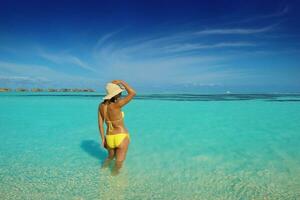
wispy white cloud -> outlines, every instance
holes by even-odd
[[[271,25],[273,26],[268,26],[260,28],[251,28],[253,29],[245,28],[231,28],[213,29],[208,29],[195,32],[195,34],[200,35],[205,35],[222,34],[251,34],[267,32],[273,30],[276,25]]]
[[[249,42],[221,42],[223,43],[207,44],[188,44],[174,45],[166,47],[165,48],[166,51],[171,52],[177,52],[188,51],[206,49],[224,48],[227,47],[246,47],[257,46],[256,44]]]
[[[173,47],[156,44],[156,41],[153,42],[147,41],[134,45],[130,45],[119,48],[115,48],[111,42],[107,48],[104,46],[95,54],[100,63],[104,63],[108,73],[106,74],[116,77],[122,77],[123,79],[130,80],[135,83],[152,84],[169,84],[180,83],[185,84],[187,80],[191,81],[198,84],[221,84],[225,79],[229,79],[230,75],[235,76],[234,69],[230,72],[226,70],[226,66],[216,68],[215,65],[228,61],[227,57],[220,55],[205,56],[197,54],[193,55],[181,55],[177,53],[193,49],[199,49],[235,47],[251,46],[255,44],[245,42],[235,43],[220,43],[212,45],[196,45],[182,46],[176,43]],[[160,41],[169,45],[167,39],[165,39]],[[199,76],[192,76],[196,74]]]
[[[228,81],[232,80],[237,76],[248,73],[242,70],[236,70],[227,66],[222,65],[223,63],[230,62],[233,56],[228,56],[225,52],[233,48],[238,48],[251,47],[259,45],[259,43],[251,41],[229,41],[227,40],[215,42],[211,40],[203,42],[203,35],[214,34],[248,34],[272,31],[274,26],[269,26],[257,29],[241,29],[234,28],[228,29],[216,29],[204,30],[196,35],[194,31],[176,32],[171,35],[152,35],[148,37],[138,37],[133,39],[129,39],[124,42],[118,42],[118,39],[115,39],[113,34],[108,34],[101,39],[101,45],[95,44],[95,48],[93,48],[93,55],[97,65],[101,67],[106,72],[107,80],[117,77],[121,77],[125,79],[131,80],[136,83],[152,84],[165,83],[170,84],[181,83],[185,84],[187,80],[197,84],[222,84],[223,81]],[[207,49],[222,49],[222,54],[205,55]],[[216,69],[215,65],[222,66]]]
[[[223,42],[208,44],[202,44],[193,41],[195,35],[186,33],[182,34],[178,33],[178,38],[176,35],[172,35],[170,38],[166,36],[154,38],[150,38],[136,41],[128,41],[127,44],[121,46],[117,41],[113,41],[108,44],[96,49],[93,53],[95,60],[104,65],[111,65],[120,64],[124,62],[140,60],[147,62],[147,59],[164,61],[162,60],[171,60],[180,57],[179,53],[193,50],[197,50],[199,51],[207,49],[227,48],[256,46],[257,44],[253,42],[242,41],[230,42]],[[200,56],[195,56],[196,59]],[[188,55],[184,55],[185,58]]]
[[[241,19],[239,15],[238,18],[233,18],[232,16],[226,20],[222,20],[226,22],[223,22],[218,24],[218,26],[230,26],[237,25],[250,26],[254,24],[252,23],[260,22],[264,21],[268,23],[269,22],[272,20],[277,20],[281,19],[286,16],[289,12],[290,11],[290,7],[289,5],[285,5],[279,10],[274,11],[270,13],[267,13],[256,15],[251,14],[250,16],[242,18]]]
[[[94,84],[98,85],[99,79],[88,78],[76,75],[72,75],[60,72],[52,69],[46,66],[42,65],[21,64],[17,63],[0,61],[0,70],[2,74],[1,79],[2,83],[8,82],[15,83],[25,83],[23,82],[31,83],[35,83],[46,84],[59,87],[62,85],[76,85],[78,86],[83,85]]]
[[[252,20],[250,21],[265,19],[269,18],[280,17],[285,15],[290,11],[290,7],[287,5],[285,5],[282,9],[276,12],[264,15],[263,15],[252,17]],[[250,20],[249,18],[248,20]]]
[[[95,49],[96,49],[102,46],[107,42],[109,42],[110,39],[117,34],[121,32],[121,30],[122,30],[124,29],[119,29],[119,30],[108,33],[100,37],[97,42],[94,48]]]
[[[97,72],[97,70],[92,67],[88,64],[83,61],[79,58],[73,55],[65,53],[55,53],[57,54],[51,53],[45,52],[45,51],[40,49],[38,52],[38,55],[43,58],[57,64],[72,64],[78,66],[83,69],[86,70],[93,72]]]
[[[281,9],[281,10],[273,12],[273,13],[261,15],[251,16],[251,17],[239,20],[230,23],[228,24],[241,23],[246,23],[262,20],[270,19],[275,18],[282,17],[289,13],[290,9],[291,8],[287,5],[285,6]]]

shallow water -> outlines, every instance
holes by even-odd
[[[111,169],[101,169],[101,163],[108,154],[99,146],[100,138],[97,123],[97,108],[102,96],[96,95],[61,93],[1,93],[0,98],[0,193],[1,199],[172,199],[300,199],[300,95],[275,94],[225,95],[167,94],[139,95],[123,108],[125,115],[125,123],[130,133],[131,140],[125,164],[120,175],[115,177],[110,175]]]

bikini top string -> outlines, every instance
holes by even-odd
[[[109,105],[106,105],[104,111],[104,119],[107,120],[105,121],[109,123],[109,129],[112,130],[113,130],[112,122],[106,119],[107,107]]]

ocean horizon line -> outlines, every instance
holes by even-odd
[[[154,92],[144,93],[146,92],[136,94],[137,96],[144,95],[225,95],[223,94],[230,95],[251,95],[264,94],[268,94],[272,95],[272,94],[276,95],[287,94],[299,94],[300,96],[300,91],[298,92],[213,92],[209,93],[193,92]],[[51,94],[55,94],[55,95],[59,94],[63,95],[67,94],[82,95],[96,95],[94,96],[101,95],[106,95],[106,93],[102,93],[95,91],[91,92],[83,91],[74,92],[70,91],[69,92],[55,91],[57,92],[41,91],[36,92],[30,91],[2,91],[4,92],[0,92],[0,94],[9,94],[7,93],[14,94],[38,94],[36,95],[44,94],[48,95]]]
[[[178,101],[233,101],[256,100],[260,100],[274,102],[300,102],[300,93],[237,93],[220,93],[216,94],[178,93],[151,93],[145,94],[137,94],[135,97],[136,100],[155,100]],[[49,97],[49,98],[53,97],[57,97],[61,98],[66,97],[70,97],[98,98],[103,101],[103,97],[107,94],[105,94],[94,92],[3,92],[0,96],[5,97]]]

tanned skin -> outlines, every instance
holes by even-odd
[[[100,134],[102,141],[102,147],[106,148],[108,152],[108,156],[102,164],[102,168],[108,167],[113,159],[116,158],[114,167],[111,175],[115,175],[119,174],[121,168],[126,157],[126,155],[130,141],[127,137],[123,140],[121,144],[116,148],[109,148],[106,143],[104,132],[104,121],[106,122],[106,126],[109,126],[106,120],[113,121],[121,118],[122,107],[129,103],[133,98],[136,94],[135,90],[131,87],[125,81],[121,80],[114,80],[110,82],[115,84],[122,85],[126,90],[128,94],[125,97],[121,98],[121,93],[117,94],[114,102],[107,100],[99,104],[98,111],[98,122]],[[113,130],[110,134],[114,134],[122,132],[129,133],[124,123],[124,119],[118,121],[112,122]],[[104,109],[107,105],[107,112],[105,117],[104,115]],[[108,134],[108,130],[106,130],[106,134]]]

